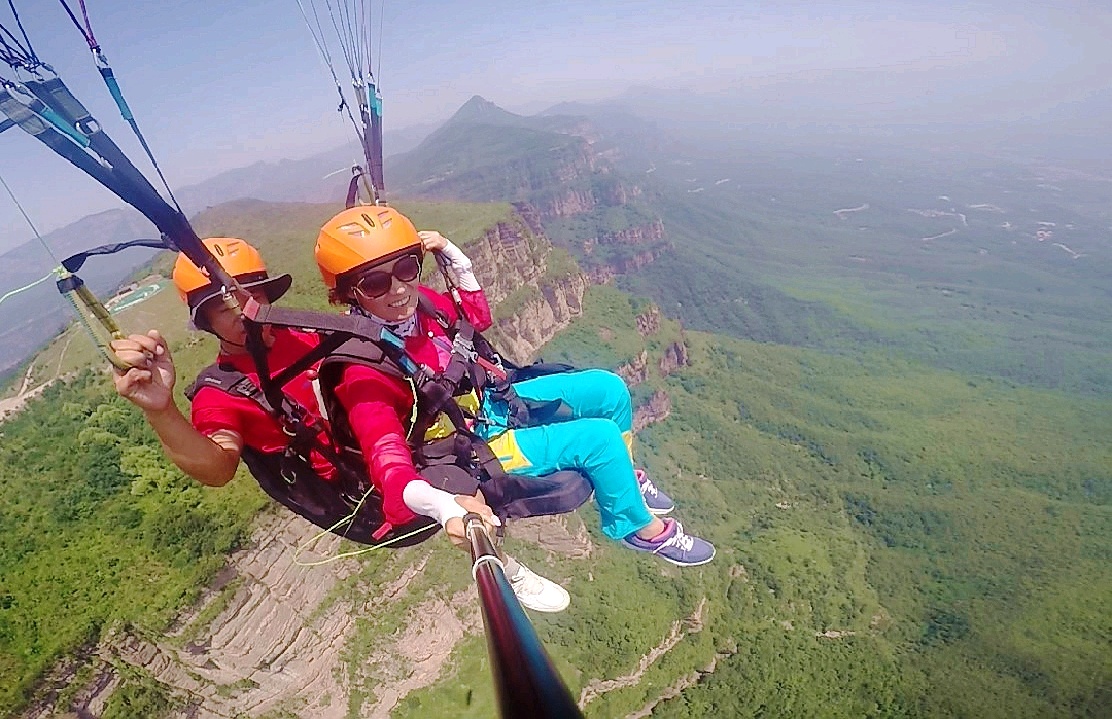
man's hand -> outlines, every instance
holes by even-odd
[[[113,340],[110,345],[117,357],[130,366],[126,371],[114,369],[114,382],[117,393],[147,412],[159,412],[172,405],[172,392],[175,382],[175,370],[172,358],[164,339],[157,330],[151,330],[145,335],[133,334],[125,339]]]
[[[448,240],[437,231],[433,230],[431,231],[419,231],[418,234],[421,240],[424,251],[429,252],[438,252],[442,250],[447,246]]]
[[[489,533],[493,533],[501,523],[495,515],[490,507],[476,496],[456,496],[455,500],[464,510],[477,514],[483,518],[484,524]],[[445,530],[451,542],[456,546],[462,549],[470,548],[470,541],[467,537],[462,518],[450,518],[445,526]]]

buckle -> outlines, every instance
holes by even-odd
[[[296,473],[292,472],[284,462],[280,465],[279,474],[284,481],[285,479],[287,485],[293,486],[296,482]]]
[[[453,341],[453,352],[461,355],[472,361],[476,358],[477,354],[474,348],[474,341],[464,338],[458,333]]]

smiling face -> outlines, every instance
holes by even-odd
[[[414,256],[406,255],[364,270],[352,283],[351,295],[355,302],[365,311],[388,323],[394,324],[406,320],[415,313],[418,302],[419,261]],[[374,273],[385,273],[390,279],[389,288],[382,294],[377,296],[373,288],[378,282],[361,282]],[[415,261],[417,269],[415,274],[412,267]],[[369,292],[362,287],[371,287]]]

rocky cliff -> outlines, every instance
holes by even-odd
[[[615,371],[619,376],[621,376],[628,386],[632,387],[640,384],[648,378],[649,354],[647,350],[642,350],[637,356],[630,361],[622,364],[617,367]]]
[[[568,217],[589,212],[595,209],[600,204],[592,191],[580,189],[568,189],[550,195],[538,201],[537,206],[540,213],[546,218],[561,217]]]
[[[536,219],[534,230],[543,225],[557,245],[573,251],[591,273],[628,273],[655,259],[668,248],[664,225],[638,179],[621,172],[615,138],[620,129],[602,127],[586,117],[570,115],[518,116],[480,98],[467,105],[419,147],[395,160],[395,189],[412,197],[527,203]],[[596,244],[609,248],[604,252],[591,252]]]
[[[655,261],[661,254],[669,249],[668,244],[649,249],[622,254],[615,258],[589,265],[588,275],[592,284],[605,284],[610,282],[617,276],[631,273]]]
[[[661,313],[657,305],[653,305],[646,311],[635,316],[635,323],[639,334],[643,337],[658,332],[661,326]]]
[[[466,250],[474,265],[478,279],[484,288],[493,308],[495,325],[487,334],[506,357],[517,363],[528,362],[538,349],[582,313],[582,301],[589,281],[567,253],[554,252],[551,242],[545,235],[534,207],[524,204],[517,206],[512,217],[486,230],[481,238],[466,245]],[[429,284],[443,288],[438,277]]]
[[[529,292],[518,307],[512,312],[498,312],[491,337],[505,357],[519,364],[528,362],[544,344],[582,312],[583,295],[588,283],[587,278],[579,273],[539,285],[534,292]]]
[[[665,390],[656,390],[648,401],[635,408],[633,420],[633,431],[637,432],[652,424],[663,421],[670,416],[672,407],[671,398]]]
[[[101,716],[112,694],[129,681],[161,687],[174,707],[168,716],[185,718],[302,717],[342,719],[353,715],[384,719],[410,692],[438,681],[454,648],[466,637],[482,634],[482,621],[473,585],[433,589],[435,565],[462,558],[433,542],[391,554],[376,573],[368,574],[356,559],[311,565],[337,556],[339,540],[329,535],[305,551],[302,547],[317,530],[293,514],[283,513],[260,520],[249,547],[232,555],[216,583],[197,606],[185,612],[168,635],[150,638],[123,627],[105,637],[95,649],[59,668],[44,699],[22,714],[20,719],[46,719],[60,716],[90,718]],[[582,524],[561,516],[516,521],[510,534],[568,560],[590,558],[594,547]],[[366,632],[377,627],[363,618],[394,616],[398,629],[384,630],[367,644]]]
[[[658,306],[652,305],[634,317],[633,326],[642,348],[637,354],[617,367],[614,371],[632,388],[640,388],[637,396],[644,397],[649,392],[647,399],[643,399],[634,407],[633,428],[635,432],[669,417],[672,410],[672,400],[666,389],[660,388],[660,380],[690,364],[689,352],[682,325],[677,322],[664,320]],[[647,389],[641,386],[648,383]]]
[[[636,245],[646,245],[655,243],[664,239],[665,235],[663,221],[657,218],[649,222],[612,231],[603,232],[593,241],[592,245],[603,244]]]
[[[658,365],[663,377],[679,369],[690,364],[688,347],[682,338],[670,344],[665,348]]]
[[[684,341],[680,340],[667,345],[657,362],[660,377],[665,377],[675,371],[689,365],[688,349]],[[631,388],[646,381],[649,376],[650,356],[648,350],[642,350],[634,359],[618,366],[615,371]]]

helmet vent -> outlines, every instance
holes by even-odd
[[[348,235],[354,237],[363,237],[368,234],[365,228],[360,223],[351,223],[340,226],[339,230]]]

